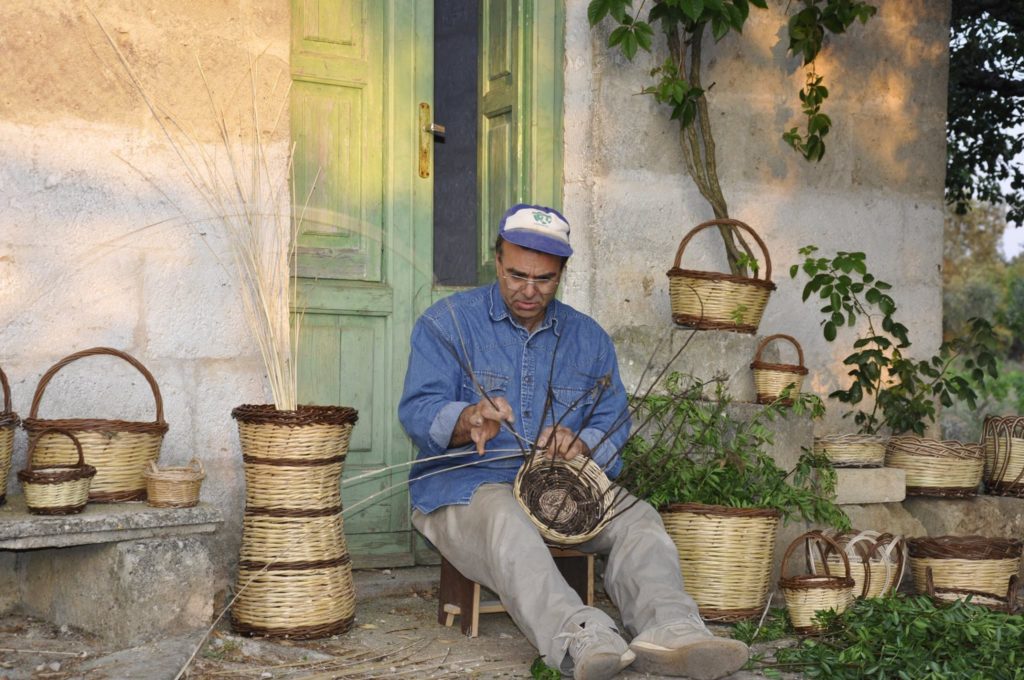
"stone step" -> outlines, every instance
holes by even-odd
[[[840,505],[854,505],[880,503],[898,503],[904,501],[906,494],[905,471],[901,469],[880,467],[882,468],[836,468],[837,479],[836,502]]]

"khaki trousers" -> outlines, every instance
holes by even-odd
[[[560,574],[542,538],[516,500],[510,484],[486,484],[477,489],[468,505],[447,505],[428,514],[413,510],[412,523],[462,574],[496,593],[510,616],[551,667],[559,668],[565,654],[564,643],[555,636],[569,630],[569,625],[594,621],[618,629],[613,620],[601,610],[586,606]],[[615,507],[619,513],[594,539],[574,547],[584,552],[607,555],[604,579],[605,590],[618,609],[629,636],[666,623],[688,623],[698,632],[707,632],[693,599],[684,591],[676,547],[667,534],[657,512],[648,504],[630,496]]]

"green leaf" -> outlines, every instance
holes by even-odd
[[[610,11],[611,0],[591,0],[588,6],[587,13],[590,26],[592,27],[599,23]]]
[[[704,0],[680,0],[679,4],[684,14],[690,19],[695,22],[698,21],[704,9]]]
[[[832,321],[827,321],[824,326],[823,334],[825,339],[830,342],[834,341],[836,337],[837,333],[836,326]]]
[[[730,26],[728,22],[720,16],[714,16],[711,21],[712,30],[712,34],[715,40],[718,41],[728,33],[730,29]]]
[[[620,26],[613,30],[608,39],[608,46],[613,47],[622,43],[626,36],[630,34],[630,29],[626,26]]]
[[[631,61],[635,55],[638,49],[638,40],[635,32],[630,31],[624,39],[623,39],[621,48],[624,55]]]

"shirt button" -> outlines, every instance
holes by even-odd
[[[524,411],[523,415],[527,418],[531,417],[532,413],[532,411],[526,410],[528,411]]]

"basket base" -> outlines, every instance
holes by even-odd
[[[86,506],[86,503],[83,503],[71,506],[32,507],[27,507],[28,513],[35,515],[68,515],[81,513]]]
[[[1012,483],[996,482],[991,484],[987,485],[986,489],[988,494],[998,496],[1024,498],[1024,484],[1018,483]],[[1,505],[3,500],[0,500]]]
[[[713,622],[733,623],[760,617],[764,608],[760,607],[747,609],[717,609],[702,607],[699,608],[700,617],[706,621]]]
[[[147,493],[145,489],[135,490],[113,492],[94,492],[90,491],[88,498],[88,502],[101,503],[115,503],[122,502],[143,501],[147,500]]]
[[[343,634],[350,630],[354,622],[355,616],[348,616],[336,622],[314,626],[309,626],[289,628],[269,628],[247,624],[239,621],[232,617],[231,622],[233,630],[240,634],[252,637],[286,638],[300,640],[315,639]]]
[[[757,332],[758,326],[750,324],[740,324],[733,322],[725,322],[710,320],[703,317],[692,315],[677,313],[673,315],[673,320],[676,324],[699,330],[716,330],[729,331],[747,334],[753,334]]]
[[[977,495],[977,489],[974,487],[920,487],[906,486],[906,495],[921,496],[951,497],[960,498],[973,497]]]
[[[781,405],[792,406],[795,401],[791,398],[781,399],[776,395],[758,393],[756,397],[756,403],[761,404],[771,404],[777,402],[781,404]]]
[[[158,501],[148,498],[147,503],[150,507],[163,508],[174,508],[179,509],[196,507],[199,503],[199,500],[179,502],[169,501]]]

